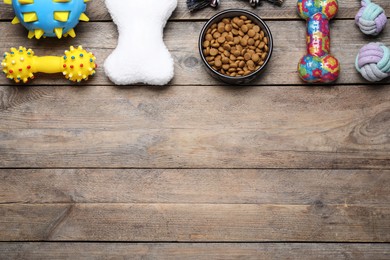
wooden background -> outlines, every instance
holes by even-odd
[[[331,86],[307,86],[300,81],[296,72],[296,64],[305,51],[305,22],[297,17],[295,9],[296,1],[286,0],[283,7],[275,7],[267,3],[255,11],[267,21],[274,35],[275,47],[273,58],[265,74],[249,86],[226,86],[208,76],[197,54],[197,40],[201,27],[216,11],[210,8],[192,15],[187,12],[184,0],[179,0],[179,5],[165,29],[165,41],[175,60],[175,77],[170,86],[162,87],[138,86],[117,87],[112,84],[105,76],[101,65],[96,76],[85,84],[74,86],[60,76],[41,75],[27,86],[12,85],[4,76],[0,80],[0,259],[238,259],[390,259],[390,95],[389,80],[376,84],[367,84],[353,68],[354,59],[360,47],[373,40],[390,45],[390,26],[377,38],[364,37],[355,25],[353,19],[360,5],[358,0],[340,0],[340,12],[332,24],[332,53],[341,60],[342,74],[338,82]],[[27,32],[20,26],[10,25],[13,15],[9,5],[0,4],[0,52],[22,45],[33,48],[39,55],[60,55],[68,46],[81,44],[95,53],[100,66],[116,45],[118,35],[102,0],[94,0],[87,6],[92,22],[78,25],[76,39],[26,40]],[[236,8],[250,9],[244,1],[223,0],[221,9]],[[375,0],[390,14],[390,0]]]

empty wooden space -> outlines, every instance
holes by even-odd
[[[377,38],[363,36],[354,23],[354,17],[360,5],[359,0],[342,0],[337,18],[331,22],[332,52],[341,60],[342,74],[336,84],[328,86],[310,86],[303,84],[297,76],[296,67],[298,60],[305,52],[305,22],[299,19],[295,9],[296,1],[287,0],[281,8],[266,3],[254,11],[266,20],[273,32],[275,48],[273,58],[265,74],[247,86],[228,86],[210,77],[202,66],[197,49],[197,42],[202,25],[217,11],[209,8],[193,14],[187,12],[185,0],[179,0],[178,7],[164,31],[165,41],[175,60],[175,78],[167,87],[135,86],[118,87],[112,84],[99,66],[97,75],[90,81],[74,86],[61,77],[41,75],[26,86],[13,84],[4,77],[0,77],[0,259],[390,259],[390,95],[389,80],[374,85],[364,81],[354,68],[354,60],[359,49],[368,42],[377,41],[390,45],[390,26]],[[99,65],[103,65],[105,59],[116,46],[118,34],[102,0],[90,1],[87,12],[92,22],[76,27],[77,38],[32,40],[27,40],[25,28],[10,24],[13,14],[9,5],[0,4],[0,53],[21,45],[33,48],[38,55],[60,54],[71,45],[82,45],[96,54]],[[223,0],[220,10],[234,8],[251,9],[245,1]],[[390,0],[375,0],[390,14]]]

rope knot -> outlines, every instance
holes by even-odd
[[[377,4],[374,3],[369,0],[362,0],[361,2],[362,6],[355,18],[355,22],[359,27],[362,32],[367,35],[378,35],[384,28],[387,22],[387,17],[383,8]]]
[[[364,46],[363,46],[358,55],[356,59],[356,68],[362,75],[366,80],[373,82],[380,81],[390,76],[390,49],[381,43],[370,43]]]

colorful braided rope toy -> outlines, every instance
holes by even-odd
[[[355,22],[359,27],[362,32],[367,35],[377,35],[384,29],[387,22],[387,17],[383,8],[380,6],[374,3],[369,0],[361,0],[362,7],[357,14],[355,18]]]
[[[367,80],[373,82],[380,81],[390,76],[390,49],[381,43],[370,43],[362,47],[357,56],[356,61],[356,68],[361,75]]]
[[[10,52],[6,52],[4,55],[4,59],[1,64],[3,68],[3,71],[9,79],[13,80],[17,83],[22,82],[27,83],[29,79],[34,79],[34,73],[40,72],[52,74],[55,73],[61,73],[68,79],[74,82],[79,82],[82,80],[88,80],[88,77],[95,75],[95,69],[97,66],[95,63],[96,58],[90,51],[89,53],[80,46],[77,49],[71,46],[69,51],[65,51],[65,55],[58,57],[52,56],[40,57],[34,56],[34,52],[30,49],[26,49],[25,47],[11,48]]]
[[[339,61],[334,56],[330,55],[330,37],[329,20],[333,18],[338,12],[338,4],[337,0],[298,0],[298,12],[301,18],[307,20],[307,52],[309,53],[302,57],[298,65],[298,71],[301,78],[305,81],[311,83],[328,83],[334,81],[338,78],[340,71]]]
[[[85,15],[86,3],[90,0],[4,0],[4,3],[12,5],[16,16],[12,21],[12,24],[16,24],[20,23],[29,30],[28,38],[32,38],[35,36],[38,40],[42,37],[58,37],[59,39],[63,36],[69,36],[74,37],[76,36],[74,28],[80,21],[89,21],[89,18]]]

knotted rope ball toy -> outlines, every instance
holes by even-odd
[[[84,21],[89,21],[89,18],[85,15],[86,3],[90,0],[4,0],[4,3],[12,5],[16,16],[12,21],[12,24],[16,24],[20,23],[29,30],[28,38],[32,38],[35,36],[38,40],[42,37],[56,37],[60,38],[63,36],[68,36],[75,37],[76,35],[73,28],[79,23],[79,20]]]
[[[355,18],[355,22],[359,27],[362,32],[367,35],[378,35],[384,28],[387,22],[387,17],[383,8],[380,6],[374,3],[369,0],[361,0],[362,7],[357,14]]]
[[[356,59],[356,68],[366,80],[373,82],[380,81],[390,76],[390,49],[384,45],[380,43],[370,43],[362,47]]]
[[[81,47],[75,48],[72,46],[69,51],[65,51],[65,55],[60,57],[51,56],[41,57],[35,56],[33,51],[24,47],[14,48],[4,54],[4,59],[1,64],[3,68],[3,71],[9,79],[13,80],[17,83],[22,82],[27,83],[29,79],[34,79],[34,73],[40,72],[52,74],[53,73],[61,73],[68,79],[74,82],[79,82],[82,80],[88,80],[88,77],[95,75],[95,69],[97,66],[95,63],[95,57],[92,53],[88,52]]]
[[[339,77],[340,67],[338,60],[334,56],[330,55],[330,37],[329,20],[333,18],[338,12],[338,4],[337,0],[298,0],[298,12],[301,18],[307,20],[307,52],[309,53],[302,57],[298,65],[298,71],[301,78],[305,81],[311,83],[326,83],[334,81]]]

